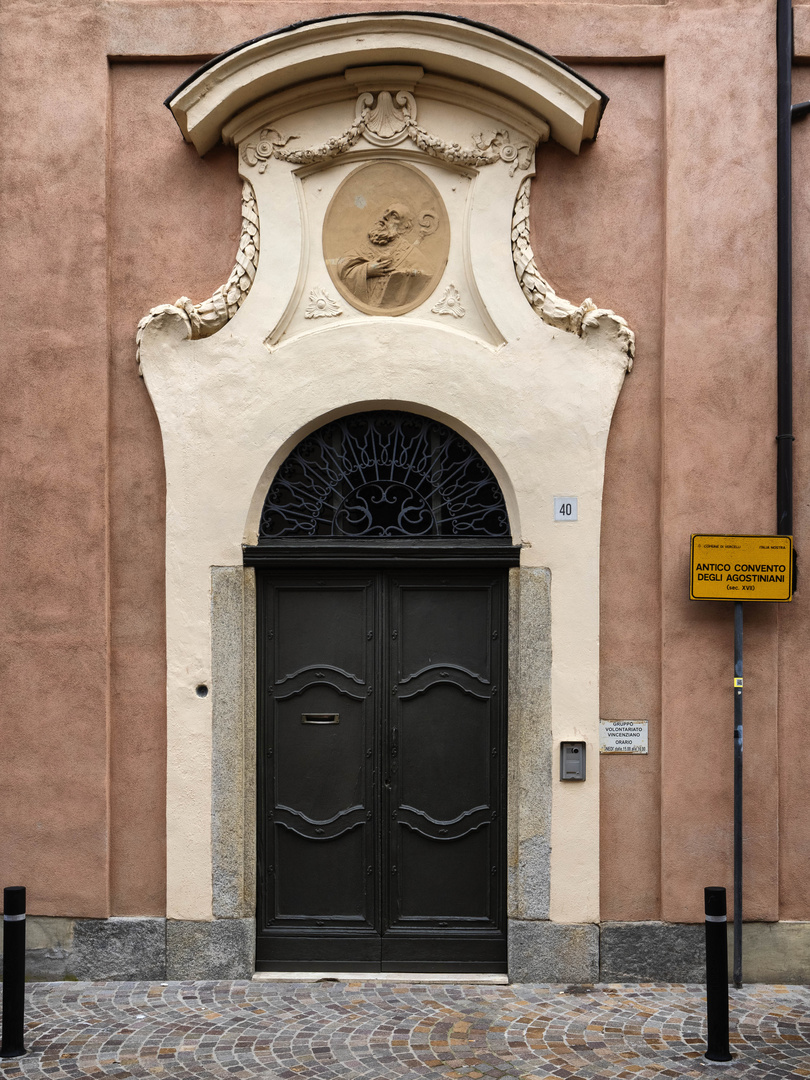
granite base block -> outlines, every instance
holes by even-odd
[[[171,979],[251,979],[255,968],[255,919],[219,919],[211,921],[168,920],[166,936],[166,978]]]
[[[166,920],[162,918],[141,918],[79,919],[75,921],[73,944],[73,957],[67,972],[80,980],[157,980],[165,978],[166,964]]]
[[[599,977],[599,927],[594,924],[563,924],[546,921],[510,920],[508,930],[509,972],[511,982],[526,982],[588,984],[596,982]]]
[[[600,981],[605,982],[654,982],[699,983],[705,981],[705,937],[703,924],[682,924],[658,922],[606,922],[601,925],[600,960]]]

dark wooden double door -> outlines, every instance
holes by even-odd
[[[260,691],[259,726],[259,895],[257,929],[257,966],[261,970],[505,971],[505,572],[500,570],[444,571],[263,571],[259,573]]]

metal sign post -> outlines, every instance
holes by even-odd
[[[733,893],[734,900],[733,961],[733,981],[736,988],[742,987],[742,844],[743,724],[743,603],[737,600],[734,611],[734,785],[733,802],[734,824],[734,870]]]
[[[734,691],[733,841],[733,899],[734,903],[733,962],[733,983],[738,989],[742,984],[742,883],[743,849],[742,840],[743,764],[743,602],[786,602],[792,599],[793,577],[793,536],[705,534],[696,534],[691,536],[690,584],[690,600],[734,600]]]

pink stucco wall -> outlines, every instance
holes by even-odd
[[[202,60],[253,36],[306,17],[403,6],[383,3],[97,2],[7,0],[0,11],[5,56],[0,115],[4,137],[0,242],[5,298],[2,323],[0,653],[3,758],[0,836],[4,880],[28,884],[31,910],[46,915],[160,914],[163,909],[165,744],[162,455],[158,427],[134,364],[134,328],[149,307],[185,294],[200,301],[227,278],[239,235],[239,185],[232,151],[219,148],[202,160],[182,139],[162,100]],[[448,3],[441,9],[492,24],[567,60],[611,96],[598,141],[576,158],[554,145],[541,149],[533,195],[535,255],[558,292],[577,303],[587,295],[624,315],[637,333],[637,361],[619,400],[608,451],[602,545],[602,716],[650,721],[650,756],[602,759],[602,918],[700,920],[704,884],[731,884],[731,611],[722,605],[689,603],[686,578],[690,532],[772,531],[775,518],[775,94],[774,5],[770,0],[566,3]],[[763,606],[746,613],[746,917],[809,919],[806,780],[810,757],[805,731],[810,635],[810,585],[787,607]],[[796,535],[801,567],[808,529],[807,369],[810,254],[810,201],[801,178],[810,173],[810,130],[796,129]],[[810,7],[796,4],[797,55],[810,59]],[[799,67],[794,98],[810,97],[810,73]]]

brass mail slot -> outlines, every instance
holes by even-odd
[[[340,720],[339,714],[333,713],[311,713],[307,714],[301,714],[301,722],[311,724],[338,724]]]

